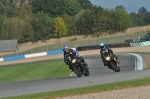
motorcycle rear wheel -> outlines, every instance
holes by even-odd
[[[85,76],[89,76],[90,74],[89,70],[87,69],[86,69],[84,74]]]

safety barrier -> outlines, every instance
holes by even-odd
[[[64,52],[61,50],[54,50],[56,51],[51,51],[38,53],[30,54],[18,56],[14,56],[2,58],[0,58],[1,63],[3,61],[17,60],[20,59],[29,58],[41,56],[51,55],[56,54],[60,54]],[[74,49],[75,49],[75,48],[74,47]]]
[[[145,46],[149,46],[150,45],[150,41],[146,41],[144,42],[140,42],[130,43],[130,47],[136,47]]]

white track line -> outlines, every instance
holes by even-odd
[[[75,73],[73,72],[69,75],[71,76]]]

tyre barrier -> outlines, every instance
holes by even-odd
[[[150,45],[150,41],[146,41],[144,42],[140,42],[130,43],[130,47],[136,47],[145,46],[149,46]]]
[[[86,46],[76,47],[76,50],[79,51],[91,50],[100,49],[100,46],[98,45],[92,45],[90,46]],[[110,48],[117,48],[120,47],[118,48],[123,47],[130,47],[130,43],[116,43],[112,44],[108,44],[106,45]]]

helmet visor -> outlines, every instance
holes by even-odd
[[[64,48],[64,51],[67,52],[68,52],[68,48]]]
[[[101,49],[105,48],[103,47],[105,46],[100,46]]]

